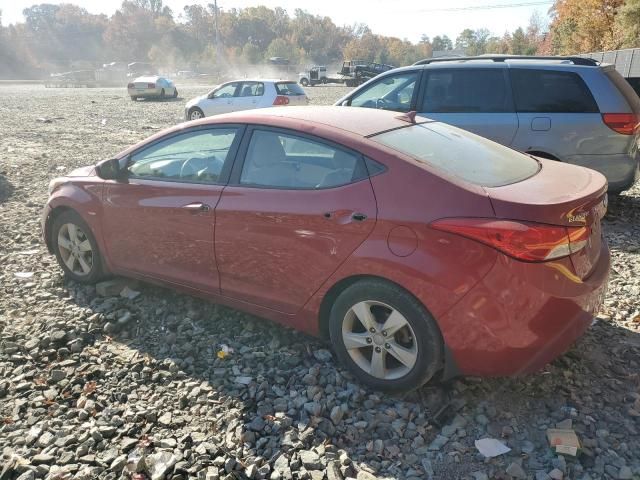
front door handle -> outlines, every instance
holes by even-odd
[[[208,205],[201,202],[193,202],[195,203],[188,204],[183,206],[182,208],[186,209],[192,212],[193,213],[206,212],[210,211],[211,207]]]
[[[363,221],[367,219],[367,217],[365,214],[357,212],[356,212],[352,214],[351,218],[355,221]]]

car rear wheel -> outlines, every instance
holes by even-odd
[[[189,112],[188,116],[189,120],[196,120],[206,117],[201,109],[197,107],[193,107]]]
[[[137,97],[136,96],[132,96],[130,97],[132,101],[137,101]]]
[[[178,97],[178,93],[177,89],[174,89],[174,91],[173,98],[177,98]]]
[[[102,276],[101,259],[97,244],[90,228],[76,212],[70,210],[64,212],[54,219],[52,231],[52,243],[57,260],[66,276],[78,282],[85,283],[94,283]]]
[[[165,90],[163,89],[161,89],[160,96],[161,99],[164,99],[165,97]]]
[[[339,359],[360,381],[376,389],[388,391],[405,391],[417,388],[429,381],[442,366],[443,356],[443,342],[438,328],[433,318],[419,301],[401,287],[385,281],[372,279],[360,281],[347,288],[338,297],[330,312],[330,338]]]
[[[305,87],[309,85],[309,81],[305,78],[303,78],[300,80],[300,84]]]

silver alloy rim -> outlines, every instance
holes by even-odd
[[[401,378],[408,374],[416,364],[418,352],[416,337],[408,321],[399,311],[388,305],[377,301],[362,301],[352,306],[347,312],[342,323],[342,340],[351,358],[362,370],[376,378],[387,380],[392,380]]]
[[[85,232],[78,226],[72,223],[66,223],[61,226],[58,233],[58,249],[62,260],[68,269],[77,276],[86,276],[91,272],[93,265],[93,251],[89,240]]]
[[[192,111],[190,116],[191,120],[196,120],[202,118],[203,118],[203,116],[199,110],[195,110],[193,111]]]

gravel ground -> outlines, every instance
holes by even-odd
[[[640,479],[640,190],[640,186],[611,201],[604,230],[612,250],[613,263],[608,297],[596,323],[571,351],[538,374],[516,379],[461,379],[395,397],[366,390],[336,364],[327,346],[300,334],[212,304],[157,287],[140,285],[138,298],[100,297],[94,288],[65,281],[54,260],[39,242],[39,216],[51,178],[104,158],[166,126],[182,120],[184,101],[206,91],[206,87],[179,87],[183,98],[165,102],[131,102],[122,89],[47,89],[31,86],[0,86],[0,432],[0,479],[134,478],[269,479],[415,478],[470,479]],[[571,423],[583,445],[579,457],[557,455],[550,450],[544,433],[547,428]],[[512,450],[495,458],[485,459],[474,446],[475,439],[497,438]],[[308,88],[314,103],[331,103],[348,90],[341,87]],[[223,359],[218,354],[224,345],[234,350]]]

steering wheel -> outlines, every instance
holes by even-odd
[[[195,162],[202,159],[198,157],[193,157],[184,161],[181,167],[180,172],[180,179],[187,177],[193,177],[193,176],[197,177],[199,171],[196,165],[194,165]]]
[[[375,100],[375,107],[379,109],[391,108],[395,106],[395,103],[388,99],[384,98],[379,98]]]

